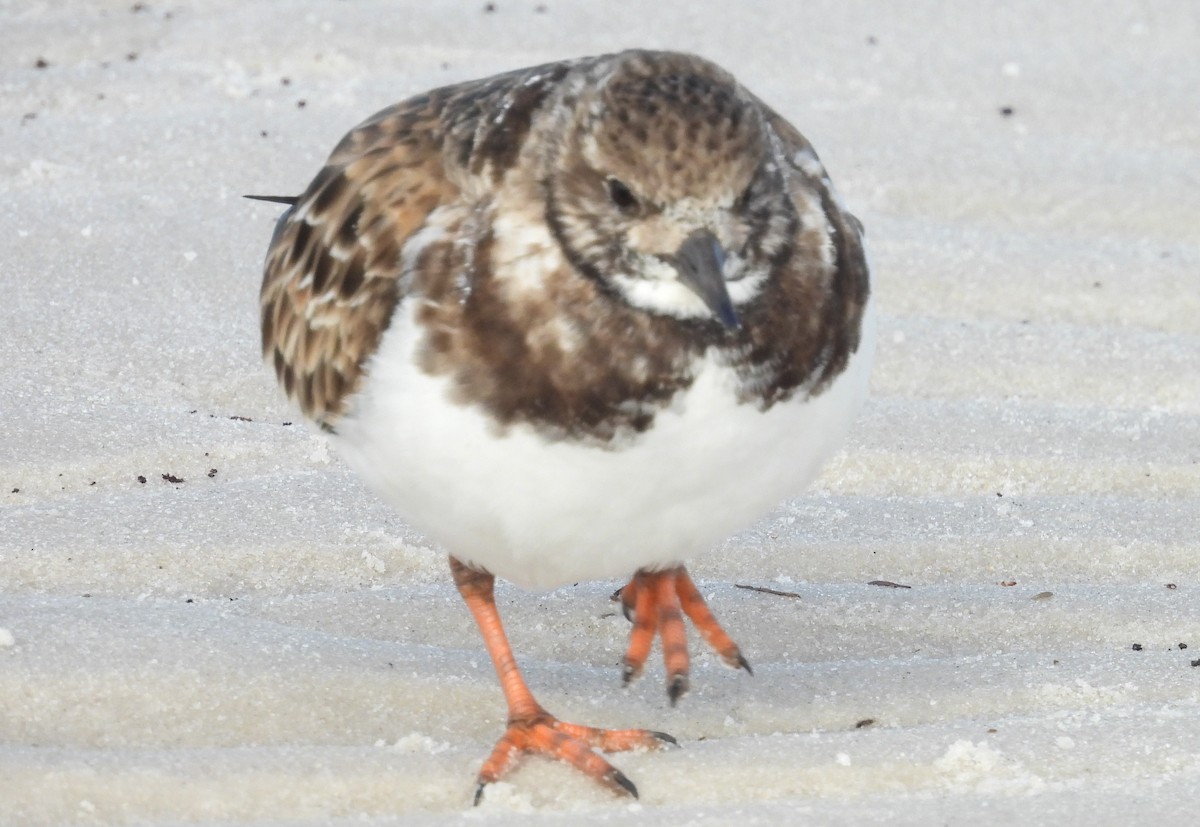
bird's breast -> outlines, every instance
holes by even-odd
[[[410,310],[389,328],[336,438],[341,454],[402,516],[454,555],[525,586],[550,587],[581,579],[622,577],[639,568],[677,562],[705,551],[722,538],[762,516],[784,498],[798,494],[841,443],[866,395],[874,326],[868,313],[863,342],[843,371],[819,396],[793,399],[766,409],[737,400],[738,374],[708,354],[695,363],[692,381],[663,407],[646,430],[609,445],[554,437],[524,421],[502,429],[485,407],[455,401],[454,377],[427,373],[414,358],[422,346],[423,329]]]

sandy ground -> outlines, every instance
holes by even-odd
[[[0,2],[0,824],[655,823],[1194,825],[1200,792],[1200,303],[1200,10],[1188,3],[1013,2],[989,11],[974,3],[763,2],[749,12],[721,2],[567,3],[267,2]],[[756,667],[750,678],[697,653],[690,696],[670,710],[659,669],[622,691],[617,667],[628,628],[606,599],[617,583],[585,583],[545,595],[499,590],[517,652],[544,704],[569,719],[672,731],[683,749],[615,757],[643,794],[638,804],[619,799],[562,767],[531,760],[471,811],[472,777],[502,727],[503,703],[482,646],[435,550],[369,493],[284,404],[258,358],[256,289],[276,209],[238,196],[299,190],[344,130],[380,107],[429,87],[557,58],[635,45],[697,51],[725,65],[808,134],[867,230],[883,317],[873,398],[847,447],[813,489],[694,563],[692,572]]]

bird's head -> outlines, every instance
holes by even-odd
[[[756,298],[794,231],[794,213],[760,110],[727,72],[694,56],[627,52],[600,68],[603,74],[584,85],[562,126],[556,154],[549,159],[545,179],[548,220],[572,265],[632,306],[654,314],[684,319],[716,319],[730,330],[740,327],[739,307]]]

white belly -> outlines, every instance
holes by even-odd
[[[863,317],[862,342],[844,371],[819,397],[776,404],[766,412],[735,401],[733,372],[710,361],[702,366],[693,385],[657,415],[650,430],[618,450],[546,440],[527,425],[516,426],[500,437],[482,409],[450,403],[446,378],[428,376],[412,359],[420,335],[409,307],[400,307],[368,368],[368,380],[339,426],[335,444],[348,463],[409,522],[459,558],[523,586],[547,588],[581,580],[627,577],[638,569],[678,563],[707,551],[718,541],[758,519],[784,499],[800,492],[841,444],[866,396],[874,345],[874,315],[869,305]]]

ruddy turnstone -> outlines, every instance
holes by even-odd
[[[630,52],[544,65],[431,91],[382,110],[349,132],[305,191],[279,219],[268,253],[261,295],[263,349],[288,395],[331,438],[347,462],[402,515],[448,550],[454,580],[482,633],[508,703],[508,728],[479,772],[476,798],[513,766],[520,753],[545,753],[634,796],[634,784],[595,752],[659,746],[674,739],[649,730],[604,730],[559,721],[536,702],[517,668],[492,596],[496,575],[528,587],[551,587],[584,579],[632,577],[619,596],[634,624],[623,665],[626,682],[640,674],[656,634],[660,636],[672,704],[688,689],[685,615],[729,666],[750,667],[708,608],[682,563],[803,489],[842,441],[867,393],[874,329],[860,225],[843,207],[811,145],[795,128],[718,66],[689,54]]]

